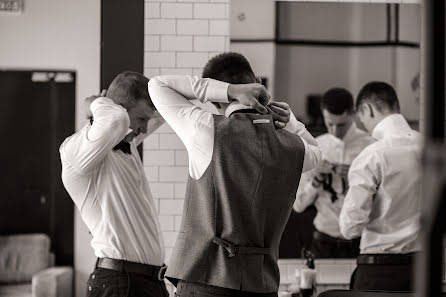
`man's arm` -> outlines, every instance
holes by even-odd
[[[303,168],[302,172],[306,172],[313,169],[318,164],[322,157],[322,153],[319,147],[317,142],[311,134],[307,130],[304,124],[298,121],[292,112],[291,112],[290,116],[290,120],[284,128],[286,130],[301,137],[305,148],[304,161]]]
[[[318,196],[318,188],[313,183],[313,172],[306,172],[308,173],[303,173],[301,178],[297,192],[295,201],[293,207],[296,212],[302,212],[309,206],[314,203],[314,202]]]
[[[110,98],[100,97],[90,101],[90,109],[93,121],[86,133],[82,133],[72,138],[64,145],[63,149],[65,158],[69,163],[78,173],[87,174],[93,172],[98,166],[108,152],[125,137],[129,128],[129,119],[127,111],[121,106],[114,103]]]
[[[373,206],[373,199],[381,181],[381,175],[379,157],[371,150],[366,149],[352,162],[348,176],[350,186],[345,198],[341,212],[339,221],[341,234],[347,239],[350,239],[361,236],[363,230],[369,221],[369,217]]]
[[[264,86],[257,84],[250,84],[232,85],[211,79],[176,75],[169,76],[159,76],[151,79],[148,84],[149,93],[155,106],[161,115],[181,139],[187,150],[191,161],[189,171],[192,177],[199,178],[207,167],[212,157],[213,145],[213,133],[214,123],[212,114],[192,104],[190,100],[198,99],[202,103],[210,102],[217,103],[229,103],[233,100],[237,100],[241,103],[256,109],[263,113],[268,112],[264,105],[269,101],[269,96]]]
[[[149,93],[153,102],[159,113],[172,128],[184,143],[189,152],[194,147],[192,142],[193,138],[196,134],[197,130],[211,126],[211,121],[212,115],[208,112],[194,105],[189,101],[196,99],[203,103],[209,102],[222,103],[229,103],[228,94],[228,88],[229,84],[207,79],[200,79],[194,77],[176,75],[160,76],[152,78],[148,84]],[[207,141],[203,139],[202,143]]]

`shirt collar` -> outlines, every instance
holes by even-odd
[[[247,109],[251,109],[253,108],[242,104],[238,101],[234,101],[228,106],[225,112],[225,116],[228,117],[234,112],[238,110]]]
[[[407,122],[401,114],[391,114],[386,117],[379,122],[375,127],[372,132],[372,137],[378,140],[395,135],[403,135],[411,132],[412,130]]]

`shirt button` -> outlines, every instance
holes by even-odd
[[[89,291],[92,291],[92,287],[90,285],[88,288]]]
[[[95,274],[93,274],[92,277],[92,279],[95,279]]]

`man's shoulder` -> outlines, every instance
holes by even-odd
[[[88,125],[86,125],[78,131],[67,137],[60,146],[59,149],[59,150],[61,154],[67,150],[71,149],[76,147],[76,144],[77,140],[81,139],[85,134],[86,129],[88,129]]]
[[[324,150],[331,149],[333,144],[338,143],[335,139],[335,137],[329,133],[326,133],[315,137],[315,139],[321,149]]]
[[[353,141],[361,143],[367,146],[377,141],[376,140],[376,139],[366,132],[358,128],[356,128],[356,136]]]
[[[358,155],[355,159],[354,161],[369,160],[378,160],[385,154],[388,149],[389,145],[384,138],[380,140],[374,140],[374,142],[365,147]]]
[[[319,144],[330,142],[333,138],[333,137],[330,133],[326,133],[321,135],[320,135],[316,137],[315,138],[315,139],[318,143]]]
[[[80,130],[69,136],[63,141],[59,148],[59,152],[61,160],[65,161],[65,162],[72,163],[75,154],[81,145],[82,141],[87,138],[86,134],[90,126],[91,125],[87,125],[83,127]],[[64,165],[63,161],[62,165]]]

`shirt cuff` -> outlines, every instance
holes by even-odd
[[[206,100],[211,102],[218,103],[230,103],[227,92],[229,85],[229,83],[219,81],[211,79],[209,79],[209,84],[207,88]]]
[[[301,136],[305,133],[306,129],[305,125],[301,122],[297,120],[293,113],[291,111],[290,120],[287,125],[287,130],[292,133],[296,135]]]

